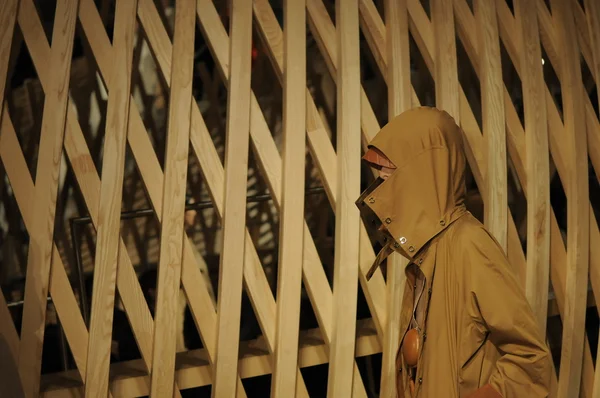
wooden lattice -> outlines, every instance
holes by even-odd
[[[484,204],[482,219],[506,251],[543,331],[550,330],[548,316],[557,310],[563,325],[560,355],[556,356],[553,392],[560,397],[600,395],[600,374],[585,326],[589,283],[593,307],[600,298],[600,231],[590,185],[600,183],[600,91],[600,3],[594,0],[231,0],[175,0],[57,0],[54,14],[44,17],[36,0],[1,0],[0,5],[0,158],[4,173],[0,174],[0,238],[18,249],[2,249],[0,309],[0,392],[12,396],[182,396],[182,390],[210,385],[214,397],[250,396],[243,379],[271,374],[272,397],[309,397],[309,383],[302,369],[328,363],[327,392],[329,397],[395,396],[395,357],[399,342],[399,317],[406,261],[395,254],[368,282],[365,275],[376,255],[354,203],[368,174],[361,170],[360,154],[388,118],[435,98],[435,105],[449,112],[463,129],[470,172]],[[48,297],[57,314],[69,355],[61,373],[42,375],[42,352],[47,343]],[[125,314],[141,359],[117,363],[111,360],[116,305]],[[203,348],[188,350],[178,340],[182,295]],[[556,172],[567,199],[566,225],[550,200],[550,182]],[[8,280],[16,275],[24,279],[22,321],[15,319]],[[27,53],[35,70],[31,78],[13,88],[19,55]],[[156,263],[155,299],[150,305],[147,290],[137,279],[150,263]],[[240,319],[249,311],[258,324],[257,338],[240,342]],[[301,303],[309,302],[316,319],[315,329],[301,330]],[[379,380],[360,361],[381,354]],[[370,316],[359,319],[357,306],[363,296]],[[523,196],[527,207],[512,206],[511,194]],[[93,290],[85,293],[84,274],[93,274]],[[126,212],[145,214],[145,218],[123,221]],[[185,209],[201,203],[191,222]],[[323,200],[310,197],[319,185],[324,191]],[[380,84],[364,81],[367,68]],[[197,63],[195,50],[211,55]],[[430,74],[435,89],[424,88]],[[242,308],[245,293],[252,308]],[[258,202],[248,207],[249,194]],[[72,233],[75,218],[82,224]]]

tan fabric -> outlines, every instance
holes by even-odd
[[[394,248],[409,259],[400,326],[403,335],[417,323],[422,339],[419,359],[415,373],[415,392],[411,394],[411,382],[401,350],[396,358],[398,397],[470,397],[529,397],[547,397],[552,369],[548,350],[535,322],[531,309],[499,245],[480,223],[465,209],[465,160],[462,144],[462,132],[449,115],[436,109],[423,107],[408,111],[395,118],[380,131],[370,144],[386,156],[397,168],[391,175],[364,198],[364,202],[389,232]],[[425,294],[415,295],[415,282],[425,279]]]

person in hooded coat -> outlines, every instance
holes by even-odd
[[[356,201],[367,227],[383,245],[369,273],[368,278],[391,252],[396,251],[409,260],[405,270],[407,280],[403,298],[400,326],[401,342],[396,361],[396,380],[398,397],[459,397],[480,398],[545,397],[549,396],[552,368],[551,357],[530,307],[501,247],[479,221],[466,210],[465,158],[461,130],[449,114],[434,108],[422,107],[406,111],[390,121],[372,140],[363,159],[380,172],[380,176]]]

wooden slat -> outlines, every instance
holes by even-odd
[[[54,243],[52,270],[50,276],[50,294],[52,298],[80,375],[83,379],[85,373],[85,357],[87,349],[88,334],[79,307],[72,290],[56,245]],[[6,106],[5,105],[0,138],[0,155],[14,194],[20,209],[25,226],[29,230],[33,225],[33,210],[30,204],[30,199],[34,197],[34,184],[28,169]]]
[[[305,222],[304,227],[304,262],[303,267],[304,281],[326,343],[329,344],[332,330],[332,294],[310,232]],[[259,163],[273,196],[275,206],[281,210],[281,191],[282,161],[271,133],[254,96],[251,105],[251,139]],[[208,132],[203,126],[199,135],[192,134],[192,144],[197,154],[203,153],[198,158],[218,213],[222,213],[222,169],[216,152],[211,149],[208,153],[206,148],[215,148]],[[208,1],[202,0],[197,7],[202,10],[199,16],[209,44],[213,49],[215,58],[226,82],[228,78],[223,72],[228,63],[228,38],[223,26],[219,24],[215,7]],[[269,348],[274,345],[274,318],[272,324],[266,319],[261,321],[261,311],[256,310],[261,305],[274,308],[270,294],[268,301],[263,298],[264,303],[256,302],[255,292],[261,290],[254,288],[259,280],[255,277],[265,275],[262,270],[252,271],[248,266],[256,267],[259,263],[248,234],[245,243],[252,251],[252,261],[244,266],[245,280]],[[268,32],[267,42],[270,50],[273,43],[283,44],[281,29],[268,2],[257,0],[254,4],[254,12],[261,32]],[[366,392],[359,376],[354,378],[354,396],[366,396]],[[283,48],[273,60],[278,77],[282,78]],[[311,98],[307,92],[309,121],[316,110]],[[323,132],[325,141],[333,153],[333,166],[327,170],[335,171],[335,154],[325,132]],[[297,395],[307,395],[303,382],[297,384]],[[355,375],[359,375],[359,368],[355,365]]]
[[[123,241],[119,253],[120,270],[117,276],[117,285],[137,342],[148,368],[151,368],[151,336],[145,331],[153,329],[153,322]],[[65,148],[93,222],[97,225],[99,204],[100,181],[77,119],[74,107],[71,103],[68,107],[67,122],[67,130],[65,134]],[[50,292],[52,296],[82,379],[85,379],[88,335],[64,270],[53,267],[50,284]],[[29,27],[23,34],[34,64],[39,71],[40,81],[45,88],[51,78],[49,69],[42,67],[49,56],[50,50],[39,18],[36,14],[33,18],[24,18],[21,23],[27,23]],[[111,50],[110,42],[102,25],[98,23],[91,36],[91,43],[107,43],[107,52]],[[80,20],[84,21],[84,16],[92,16],[97,10],[92,0],[84,0],[79,9]],[[32,197],[33,193],[27,193],[27,187],[22,187],[23,208],[29,208],[24,201]],[[25,183],[25,178],[15,178],[19,187]],[[23,159],[17,170],[26,170],[25,160]],[[53,262],[58,260],[61,267],[60,256],[54,255]],[[82,23],[84,31],[92,24]],[[131,114],[140,115],[130,109]],[[15,175],[23,174],[16,170]],[[111,64],[104,62],[104,66]],[[18,190],[14,189],[17,196]],[[22,17],[19,13],[20,22]],[[26,0],[31,4],[31,0]]]
[[[550,150],[561,180],[565,181],[568,173],[566,156],[566,152],[569,145],[562,124],[562,120],[553,97],[546,86],[545,97],[548,120]],[[553,211],[551,211],[551,278],[560,311],[564,316],[566,269],[566,253],[564,243]],[[508,98],[507,103],[511,104],[507,118],[509,145],[510,151],[520,151],[519,155],[511,154],[520,179],[527,195],[527,185],[523,170],[524,146],[516,142],[524,142],[524,134],[520,125],[516,111]],[[514,20],[508,7],[504,2],[497,2],[498,14],[500,19],[502,39],[507,49],[516,48],[518,40],[515,34]],[[591,396],[594,373],[594,367],[588,342],[585,338],[584,348],[582,383],[581,396],[586,397]],[[597,275],[600,271],[600,254],[596,248],[600,242],[600,234],[596,223],[590,222],[590,241],[599,243],[591,244],[590,257],[590,274]],[[554,35],[552,29],[545,24],[546,17],[541,17],[541,12],[549,15],[544,5],[543,9],[538,7],[538,20],[541,31],[551,30],[540,35],[548,54],[557,54],[554,50]],[[509,50],[509,54],[515,65],[517,72],[521,75],[518,52]],[[590,277],[595,297],[599,297],[600,287],[597,282],[600,282],[600,277]],[[552,62],[558,64],[557,59],[550,55]],[[590,109],[588,105],[586,114],[590,115]],[[591,120],[587,117],[588,126]]]
[[[569,168],[568,183],[565,188],[567,199],[567,264],[565,313],[563,319],[563,331],[558,396],[563,397],[577,396],[579,393],[585,332],[585,297],[580,286],[587,286],[588,280],[589,252],[589,200],[586,131],[580,62],[580,54],[575,33],[575,28],[571,2],[552,0],[553,18],[556,28],[561,66],[561,86],[565,129],[569,132],[570,140],[568,159]]]
[[[550,252],[550,223],[549,156],[547,120],[544,91],[545,85],[541,61],[541,50],[535,4],[525,0],[516,0],[515,5],[515,17],[521,37],[520,65],[523,89],[525,122],[527,173],[527,259],[526,296],[533,310],[541,330],[546,330],[547,317]]]
[[[7,0],[0,3],[0,112],[3,108],[4,98],[5,97],[4,92],[6,83],[12,44],[14,30],[18,7],[18,0]],[[0,121],[2,116],[0,115]]]
[[[142,292],[125,245],[121,238],[119,253],[119,267],[117,273],[117,286],[142,357],[148,370],[152,369],[152,334],[154,323]],[[136,106],[131,104],[129,111],[128,141],[145,185],[159,222],[162,220],[162,188],[163,174]],[[65,146],[94,224],[98,223],[98,203],[100,188],[100,181],[76,117],[70,117]],[[91,48],[94,54],[105,54],[106,58],[97,57],[100,74],[105,81],[110,81],[112,75],[111,62],[111,45],[93,0],[82,0],[79,17]],[[198,268],[191,264],[183,270],[189,269],[184,280],[184,287],[194,285],[191,295],[201,301],[189,300],[193,309],[203,308],[205,311],[194,311],[208,320],[211,320],[210,301],[204,283],[198,282],[201,278]],[[184,264],[194,260],[194,256],[190,246],[186,243],[186,253],[192,253],[184,255]],[[139,1],[138,9],[143,8],[143,1]],[[202,337],[204,329],[200,333]]]
[[[360,163],[361,147],[360,124],[360,80],[358,0],[336,0],[337,62],[337,172],[338,177],[336,211],[334,270],[333,289],[333,332],[330,350],[330,360],[328,380],[328,397],[346,397],[352,395],[352,384],[354,355],[356,319],[356,306],[358,283],[357,277],[358,273],[360,222],[359,214],[354,202],[360,194]]]
[[[181,268],[183,252],[185,202],[191,110],[194,45],[195,13],[195,3],[188,1],[177,1],[175,15],[174,41],[172,51],[172,69],[164,179],[160,250],[157,288],[156,315],[154,333],[153,360],[152,379],[151,396],[172,396],[174,382],[177,323],[176,319],[181,279]]]
[[[95,259],[88,349],[85,397],[108,395],[112,326],[114,310],[115,290],[119,248],[121,207],[129,110],[133,51],[133,44],[137,5],[137,1],[118,2],[116,9],[113,58],[114,68],[113,76],[108,85],[108,98],[107,119],[104,143],[99,209],[99,221],[97,227],[96,255]]]
[[[310,233],[305,224],[305,235],[304,270],[305,284],[327,343],[331,337],[331,292],[329,288],[312,239],[308,239]],[[310,145],[325,179],[328,195],[335,206],[336,188],[336,159],[332,146],[311,96],[307,94],[308,101],[307,116],[307,127]],[[254,145],[270,186],[270,190],[275,193],[275,205],[280,206],[280,200],[277,195],[280,191],[280,181],[270,176],[280,176],[280,161],[274,162],[279,156],[265,122],[253,117],[259,113],[252,112],[253,126],[251,132]],[[281,31],[270,6],[267,2],[260,0],[254,3],[254,10],[259,27],[268,47],[278,75],[281,79],[283,60],[283,53]],[[383,290],[378,283],[382,282],[381,273],[377,274],[367,283],[364,274],[374,259],[373,250],[363,228],[361,237],[361,281],[366,292],[367,301],[374,315],[379,322],[375,322],[379,334],[382,319],[384,314],[380,305],[380,294]],[[354,396],[367,396],[357,367],[355,364],[353,382]],[[333,26],[329,20],[326,25],[316,19],[313,6],[313,22],[320,31],[330,31],[329,26]],[[336,48],[334,37],[329,37],[326,47],[329,51]],[[216,48],[224,48],[212,42],[218,57],[223,53]],[[205,25],[211,19],[207,15]],[[308,6],[309,14],[312,6]]]
[[[211,384],[212,373],[207,360],[208,355],[205,349],[200,349],[186,352],[178,355],[180,359],[176,374],[178,385],[182,388],[193,388],[205,386]],[[144,376],[133,374],[130,369],[136,369],[140,367],[139,361],[129,361],[129,362],[113,366],[115,377],[111,382],[111,388],[117,396],[147,396],[150,392],[149,388],[144,382]],[[328,362],[328,357],[326,344],[319,340],[319,330],[301,331],[298,364],[302,368],[325,364]],[[249,347],[256,347],[257,340],[243,343],[245,353],[249,350],[253,352],[241,357],[238,365],[241,377],[250,378],[271,374],[272,370],[271,355],[264,350]],[[358,327],[355,357],[363,357],[381,353],[381,346],[372,323],[372,319],[358,320]],[[71,397],[81,397],[80,387],[61,386],[58,382],[51,384],[49,379],[56,375],[49,375],[47,379],[48,387],[42,396],[46,398]],[[68,372],[57,374],[62,382],[75,377]],[[118,374],[117,367],[129,370],[126,374]]]
[[[302,277],[304,221],[305,149],[306,145],[305,125],[306,117],[306,51],[305,47],[306,29],[306,9],[305,0],[286,0],[284,4],[284,47],[285,51],[283,113],[283,174],[280,236],[279,267],[277,289],[277,307],[275,356],[271,393],[273,397],[294,396],[297,380],[298,347]]]
[[[19,350],[19,370],[26,397],[38,396],[41,366],[41,358],[45,325],[46,305],[52,257],[53,238],[59,173],[64,133],[72,50],[78,0],[65,0],[57,3],[56,15],[54,23],[51,57],[47,60],[53,73],[53,80],[45,94],[36,177],[33,227],[29,231],[30,239],[28,251],[28,258],[20,349]],[[34,8],[26,8],[21,3],[21,10],[30,17],[36,12]],[[21,30],[25,31],[29,27],[21,25]]]
[[[484,221],[487,228],[494,236],[502,248],[506,252],[508,222],[507,201],[508,189],[507,185],[506,140],[505,130],[502,70],[496,11],[494,2],[483,0],[475,0],[474,5],[477,22],[480,65],[480,79],[482,103],[483,134],[486,148],[487,170],[487,183],[485,187],[486,203],[484,207]]]
[[[599,85],[600,79],[600,4],[598,1],[590,0],[584,0],[587,22],[593,57],[593,62],[590,66],[590,69],[595,79],[597,87]],[[600,102],[600,90],[597,90],[598,97]],[[596,373],[600,375],[600,372]]]
[[[596,1],[584,0],[586,18],[591,45],[593,60],[592,65],[589,64],[591,72],[595,79],[599,102],[600,100],[600,91],[598,87],[600,80],[600,4]],[[592,208],[590,214],[590,224],[591,228],[590,239],[590,277],[592,283],[596,280],[600,279],[592,270],[592,264],[594,255],[599,249],[594,243],[594,235],[592,230],[594,222]],[[600,153],[600,146],[594,148],[594,142],[588,138],[588,150],[596,171],[597,178],[600,180],[600,173],[597,172],[600,170],[600,163],[594,163],[594,153]],[[593,392],[592,396],[596,397],[600,396],[600,366],[595,366]],[[598,129],[594,129],[588,122],[588,137],[598,136]],[[597,120],[594,113],[592,111],[592,118],[586,116],[586,120]],[[589,107],[586,107],[587,114],[589,114]],[[599,138],[596,142],[600,142]]]
[[[245,250],[241,250],[240,245],[244,240],[244,223],[240,222],[246,218],[246,197],[250,118],[250,76],[251,70],[250,57],[252,30],[252,3],[242,0],[232,0],[231,5],[231,36],[227,122],[227,132],[225,158],[225,176],[224,211],[222,220],[223,240],[220,261],[217,318],[217,360],[215,364],[215,377],[212,392],[212,397],[234,397],[236,390],[236,384],[242,285]]]
[[[430,4],[431,8],[432,22],[435,41],[435,70],[434,77],[435,83],[436,105],[438,108],[446,111],[455,119],[456,123],[460,125],[459,95],[459,89],[457,65],[456,45],[453,7],[451,1],[439,0],[431,0]]]
[[[385,8],[386,29],[387,57],[387,66],[388,102],[388,120],[392,120],[396,116],[411,108],[410,53],[408,23],[408,13],[405,0],[386,0],[384,4]],[[388,317],[383,342],[382,365],[380,384],[380,396],[385,397],[392,397],[399,394],[396,390],[396,359],[401,337],[400,320],[402,301],[406,278],[404,271],[408,261],[397,253],[393,253],[388,259],[387,276],[387,301]]]
[[[15,328],[12,317],[7,306],[3,293],[0,288],[0,357],[2,357],[2,361],[0,361],[0,382],[7,396],[22,396],[22,390],[18,373],[16,370],[18,367],[19,337]]]

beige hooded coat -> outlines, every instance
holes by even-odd
[[[551,359],[529,305],[501,248],[480,222],[465,209],[465,157],[463,152],[462,131],[448,114],[433,108],[422,107],[407,111],[395,118],[380,131],[370,144],[386,156],[397,167],[390,176],[364,199],[364,203],[374,212],[393,239],[389,245],[409,259],[401,316],[401,339],[409,329],[416,301],[415,318],[420,328],[421,348],[415,375],[414,394],[410,391],[405,359],[401,348],[397,357],[397,388],[399,397],[453,398],[458,397],[523,397],[532,398],[548,396],[552,370]]]

